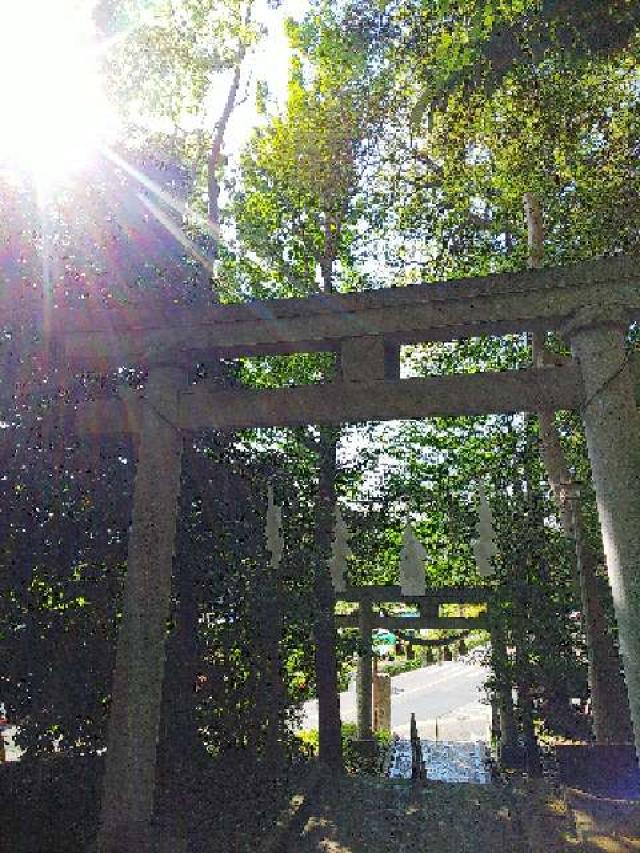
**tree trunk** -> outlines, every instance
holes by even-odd
[[[176,573],[174,584],[177,601],[175,613],[175,626],[168,639],[166,676],[163,690],[162,713],[159,741],[161,758],[160,769],[170,779],[179,767],[185,769],[191,759],[204,749],[197,730],[195,687],[199,658],[198,635],[198,602],[195,587],[196,579],[188,557]],[[219,174],[226,131],[237,102],[242,67],[247,49],[239,42],[233,73],[223,108],[215,126],[207,162],[208,216],[209,227],[214,239],[212,255],[217,256],[217,242],[220,232],[220,209],[219,205],[220,185]],[[228,378],[228,371],[218,363],[210,365],[210,374],[220,377],[223,381]],[[245,24],[249,21],[251,6],[249,2],[245,15]],[[211,289],[211,296],[217,300],[216,291]]]
[[[372,644],[372,606],[370,602],[362,601],[359,605],[359,644],[357,680],[356,692],[358,736],[358,740],[370,740],[372,736],[372,687],[373,667]]]
[[[214,239],[213,251],[214,259],[217,255],[217,243],[220,237],[220,209],[219,205],[220,183],[218,172],[222,162],[224,140],[229,121],[237,104],[242,68],[246,55],[246,44],[242,41],[242,33],[239,37],[232,77],[222,111],[218,120],[215,125],[207,163],[208,217],[209,228]],[[246,28],[251,21],[252,7],[253,0],[248,1],[245,10],[243,24]]]
[[[314,586],[317,608],[314,628],[316,676],[319,708],[319,752],[321,761],[336,769],[342,769],[341,731],[336,646],[337,641],[334,614],[335,598],[329,568],[329,561],[335,513],[336,439],[332,430],[322,429],[319,447],[319,477],[315,531]]]
[[[514,586],[514,612],[513,629],[516,652],[515,664],[518,699],[518,709],[527,758],[527,772],[532,776],[536,777],[541,775],[540,755],[534,725],[534,713],[532,697],[532,691],[527,624],[528,603],[523,588],[523,555],[519,554],[516,558],[515,569],[519,576]]]
[[[258,715],[264,731],[263,754],[267,777],[271,779],[277,778],[284,758],[285,716],[286,701],[281,645],[284,627],[284,616],[282,602],[282,584],[279,565],[275,570],[270,559],[267,590],[256,590],[256,601],[255,606],[258,613],[257,620],[263,661],[258,686]]]
[[[218,172],[222,159],[222,152],[225,133],[236,103],[240,84],[241,69],[246,50],[241,47],[238,52],[237,60],[235,65],[231,82],[223,109],[215,128],[207,163],[208,170],[207,175],[208,199],[208,219],[214,241],[214,253],[216,255],[215,246],[220,235],[220,209],[219,205],[220,187]]]
[[[319,709],[319,758],[334,769],[343,770],[337,655],[336,651],[337,637],[334,614],[335,596],[329,566],[335,519],[338,429],[320,428],[320,441],[317,448],[319,455],[319,477],[316,510],[314,562],[314,588],[316,600],[316,617],[314,626],[316,678]],[[322,253],[318,259],[323,293],[333,292],[333,268],[335,257],[335,233],[327,225],[329,218],[328,213],[325,217],[325,239]]]
[[[509,663],[503,626],[500,621],[500,615],[491,608],[490,613],[490,628],[492,652],[492,667],[496,681],[496,697],[498,706],[500,729],[500,748],[506,747],[508,749],[516,746],[517,736],[517,729],[514,714],[512,692],[512,681],[509,670]]]
[[[536,500],[533,487],[534,477],[529,470],[529,461],[532,457],[529,445],[531,432],[527,423],[527,446],[525,450],[523,478],[514,488],[520,493],[524,514],[522,535],[514,548],[513,573],[513,638],[515,646],[515,673],[518,697],[518,710],[526,754],[526,769],[530,776],[539,777],[542,771],[539,748],[535,732],[529,633],[529,619],[536,617],[536,603],[531,597],[531,579],[533,564],[541,560],[542,554],[539,532],[544,530],[544,515],[540,501]]]
[[[578,505],[574,522],[577,534],[575,540],[580,579],[580,588],[589,664],[589,685],[591,698],[594,735],[597,743],[629,743],[633,741],[633,735],[628,698],[619,654],[608,628],[606,614],[602,603],[605,596],[610,596],[610,591],[598,574],[596,557],[582,530],[583,519]]]

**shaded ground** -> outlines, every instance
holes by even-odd
[[[295,774],[277,784],[271,776],[242,752],[225,755],[224,761],[211,760],[192,778],[175,776],[169,784],[160,784],[157,793],[157,825],[161,833],[189,838],[189,853],[254,853],[289,799],[291,788],[297,785]],[[0,853],[92,853],[97,828],[103,761],[95,756],[85,758],[57,755],[45,760],[16,762],[0,765]]]
[[[640,803],[632,803],[616,800],[608,800],[595,797],[576,791],[569,790],[565,794],[566,801],[573,814],[578,839],[582,842],[584,849],[590,851],[603,851],[603,853],[631,853],[631,851],[640,851]]]
[[[343,777],[323,786],[312,806],[300,838],[291,843],[288,853],[411,853],[429,851],[435,853],[508,853],[523,853],[529,849],[522,841],[518,825],[502,792],[493,786],[457,785],[434,783],[419,786],[400,780],[369,779],[364,777]]]
[[[297,838],[293,836],[285,849],[292,853],[504,853],[640,853],[640,804],[599,798],[513,776],[507,785],[452,784],[433,782],[422,784],[362,776],[319,776],[320,783],[303,810]],[[189,837],[189,853],[259,853],[291,796],[312,773],[312,765],[301,765],[280,788],[241,752],[211,764],[188,786],[184,777],[159,793],[159,826]],[[99,795],[100,761],[58,756],[49,761],[0,765],[0,853],[89,853],[96,826]]]
[[[406,781],[351,777],[326,781],[309,808],[301,835],[290,842],[287,853],[573,853],[632,853],[640,850],[640,804],[618,803],[591,798],[540,782],[531,782],[515,779],[509,787],[490,785],[431,783],[416,785]]]

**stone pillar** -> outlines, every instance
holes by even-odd
[[[133,837],[145,847],[149,822],[153,812],[157,751],[168,617],[170,612],[171,585],[183,441],[178,425],[179,393],[186,384],[186,375],[181,368],[160,366],[151,369],[143,395],[142,416],[129,543],[122,620],[119,630],[112,694],[99,838],[99,851],[116,850],[124,837]]]
[[[376,731],[391,731],[391,677],[386,674],[376,674],[375,678],[376,688],[376,699],[374,707],[374,727]]]
[[[372,606],[370,602],[362,600],[359,605],[358,619],[359,625],[359,641],[360,647],[358,657],[357,682],[357,716],[358,740],[370,740],[372,736]]]
[[[582,413],[592,471],[609,579],[612,591],[637,752],[640,757],[640,421],[625,346],[624,333],[628,325],[623,316],[605,316],[598,307],[588,307],[577,313],[564,330],[571,343],[573,353],[580,365],[584,384],[585,400]]]
[[[372,729],[374,732],[378,730],[377,717],[377,711],[379,703],[379,683],[380,676],[378,672],[378,662],[377,657],[373,654],[372,661]]]

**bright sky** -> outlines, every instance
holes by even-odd
[[[16,169],[28,170],[44,181],[75,166],[107,132],[113,118],[106,100],[102,97],[98,77],[99,58],[97,53],[89,4],[82,0],[0,0],[0,107],[2,118],[0,133],[0,165],[9,163]]]
[[[42,185],[53,183],[88,160],[98,147],[108,143],[117,121],[102,92],[99,76],[100,54],[92,18],[93,0],[0,0],[0,107],[2,118],[0,133],[0,171],[30,174]],[[255,107],[255,89],[258,80],[266,82],[276,103],[282,104],[286,95],[289,51],[283,25],[287,17],[301,18],[308,6],[307,0],[286,0],[276,9],[270,8],[268,0],[256,0],[255,18],[268,32],[247,60],[243,77],[243,102],[234,110],[225,142],[225,152],[233,155],[248,140],[251,130],[259,120]],[[212,120],[218,116],[228,90],[228,79],[221,78],[212,91]]]
[[[284,21],[290,17],[300,21],[308,7],[308,0],[284,0],[278,9],[269,8],[267,0],[259,0],[256,10],[256,19],[266,27],[268,31],[247,63],[247,70],[243,78],[245,84],[250,76],[249,91],[249,98],[235,110],[229,125],[225,147],[227,153],[235,153],[247,142],[251,131],[259,121],[255,106],[255,88],[257,80],[266,82],[270,93],[278,105],[283,105],[286,96],[290,50],[284,30]],[[218,114],[227,90],[228,81],[224,80],[219,87],[220,97],[212,99],[214,115]]]

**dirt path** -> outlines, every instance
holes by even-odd
[[[504,795],[495,786],[435,784],[419,786],[404,781],[353,777],[343,777],[324,784],[308,814],[301,836],[289,846],[290,853],[423,853],[528,853],[530,848],[521,841],[519,826]]]
[[[358,776],[325,777],[306,812],[304,827],[299,837],[290,843],[287,853],[637,853],[640,849],[640,803],[602,800],[540,781],[513,778],[508,786],[438,783],[414,784],[409,781]]]

